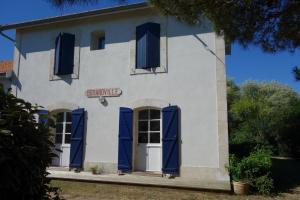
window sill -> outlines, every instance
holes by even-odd
[[[71,79],[77,79],[79,78],[78,74],[72,73],[74,74],[64,75],[51,75],[50,77],[50,81],[62,80]]]
[[[167,73],[167,68],[165,67],[157,67],[157,68],[141,69],[131,68],[130,76],[131,75],[146,74],[150,74],[163,73]]]

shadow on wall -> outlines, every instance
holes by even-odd
[[[182,130],[181,126],[182,114],[181,109],[182,108],[178,107],[178,137],[179,153],[179,174],[178,174],[180,177],[180,170],[182,166],[182,143],[183,143],[182,139],[181,130]]]
[[[87,134],[88,120],[89,116],[88,118],[88,113],[85,109],[84,118],[85,116],[84,124],[84,128],[83,143],[83,150],[82,165],[83,170],[85,167],[86,154],[87,140]]]
[[[12,84],[13,85],[17,87],[19,91],[20,90],[21,92],[22,88],[22,85],[18,77],[14,71],[13,70]]]
[[[99,30],[99,24],[101,24],[101,30],[103,29],[105,32],[105,43],[107,44],[122,43],[131,41],[135,32],[135,27],[144,23],[138,18],[132,18],[128,17],[128,14],[123,16],[121,14],[115,18],[111,22],[111,18],[107,17],[96,18],[92,19],[85,24],[81,22],[62,23],[58,23],[35,29],[31,32],[27,32],[26,30],[23,32],[21,49],[18,48],[21,53],[22,57],[26,60],[29,53],[48,51],[54,48],[54,38],[61,32],[80,33],[80,41],[79,45],[81,48],[85,47],[89,47],[91,42],[91,36],[92,32]],[[213,32],[211,24],[208,20],[204,20],[203,23],[196,25],[192,26],[184,22],[180,22],[173,17],[168,17],[168,21],[167,24],[168,28],[166,33],[168,38],[182,36],[202,34]],[[149,21],[146,20],[146,22],[151,22],[154,20],[150,17]],[[131,23],[128,23],[127,17]],[[142,17],[145,13],[141,13]],[[135,14],[138,14],[138,10]],[[125,18],[125,20],[121,19]],[[163,36],[165,36],[163,32]]]
[[[273,164],[272,171],[272,175],[274,179],[274,183],[276,191],[281,192],[290,192],[295,188],[300,186],[300,159],[293,159],[277,158],[273,158],[272,160]]]

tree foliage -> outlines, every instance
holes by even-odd
[[[258,45],[264,50],[270,52],[274,52],[282,50],[288,50],[293,51],[300,47],[300,0],[238,0],[234,1],[230,0],[188,0],[149,0],[151,4],[155,6],[165,14],[175,16],[179,19],[195,24],[201,24],[204,16],[211,21],[216,32],[221,35],[225,34],[228,41],[236,41],[245,46],[252,44]],[[56,6],[60,7],[66,4],[87,3],[97,2],[97,0],[47,0]]]
[[[201,23],[201,16],[204,16],[211,20],[217,33],[222,34],[224,33],[227,39],[231,41],[237,41],[245,46],[251,43],[261,46],[263,50],[273,52],[286,49],[293,50],[300,46],[300,1],[294,0],[238,0],[234,1],[230,0],[213,0],[209,1],[203,0],[194,0],[190,1],[178,0],[150,0],[153,4],[161,9],[164,13],[174,15],[183,20],[193,23]]]
[[[228,90],[229,129],[230,135],[230,143],[234,148],[234,145],[238,145],[250,148],[244,151],[249,152],[255,146],[259,145],[270,149],[276,155],[293,156],[300,157],[300,98],[297,93],[287,86],[275,82],[267,83],[247,82],[239,88],[232,81],[227,84]],[[233,96],[231,91],[235,91]]]
[[[50,136],[49,125],[36,123],[36,116],[39,108],[23,100],[15,97],[11,94],[5,93],[1,84],[0,85],[0,178],[0,199],[4,199],[8,200],[12,199],[25,200],[29,199],[34,200],[39,200],[60,199],[57,194],[57,189],[49,186],[49,179],[46,178],[47,174],[46,167],[48,167],[53,156],[52,151],[53,144],[51,141]]]

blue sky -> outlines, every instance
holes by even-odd
[[[233,78],[239,84],[247,80],[251,80],[268,81],[275,80],[290,86],[300,93],[300,82],[295,82],[291,72],[293,67],[297,65],[300,66],[300,50],[298,50],[293,54],[286,52],[271,54],[263,53],[259,48],[252,46],[246,49],[243,48],[237,44],[233,44],[232,49],[232,54],[226,57],[227,69],[227,76]],[[0,24],[6,24],[25,21],[34,19],[45,18],[51,16],[57,16],[63,14],[85,11],[99,8],[108,7],[119,4],[121,0],[103,0],[96,4],[85,6],[87,5],[75,6],[70,8],[58,9],[53,7],[45,0],[1,0],[0,7]],[[13,53],[13,45],[14,44],[0,36],[0,60],[12,59]],[[140,2],[144,0],[128,0],[122,3],[129,3]],[[6,31],[7,34],[14,37],[14,31]]]

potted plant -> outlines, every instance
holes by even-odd
[[[234,155],[230,155],[230,163],[228,169],[230,173],[231,178],[233,182],[233,187],[234,193],[239,194],[249,194],[250,185],[254,192],[265,195],[270,195],[273,189],[273,181],[271,177],[271,169],[272,165],[271,156],[271,152],[263,148],[256,147],[253,151],[249,153],[251,154],[240,159]]]
[[[234,155],[230,155],[230,163],[228,168],[232,181],[233,190],[235,194],[241,195],[245,195],[249,194],[250,188],[250,184],[248,179],[245,175],[245,174],[243,170],[242,162]]]

